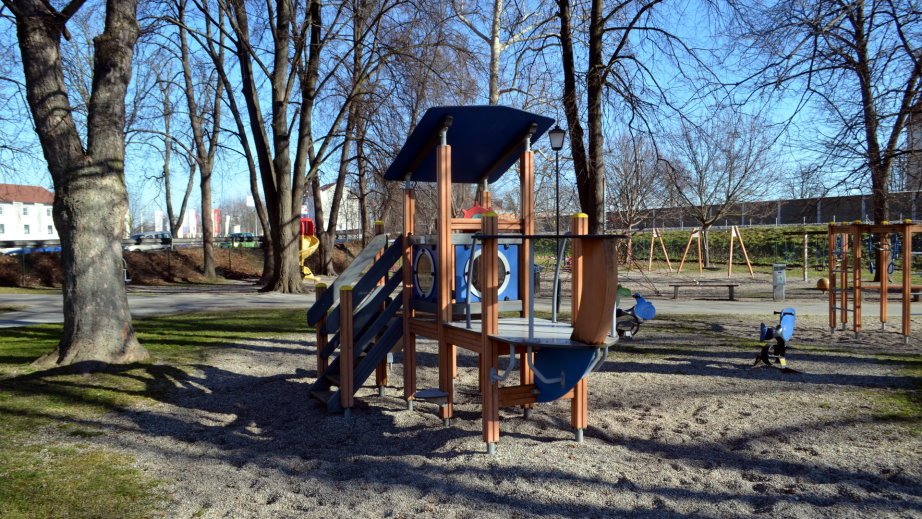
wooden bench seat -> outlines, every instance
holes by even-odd
[[[669,284],[669,286],[673,288],[673,295],[672,299],[678,299],[679,288],[684,287],[724,287],[728,288],[729,296],[729,300],[735,300],[735,290],[739,285],[739,283],[720,283],[708,282],[704,283],[688,282],[681,283],[677,283]]]

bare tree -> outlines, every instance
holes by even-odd
[[[124,233],[128,201],[124,178],[125,136],[125,98],[131,75],[133,50],[138,38],[135,0],[106,0],[104,30],[94,39],[93,78],[88,108],[87,147],[83,144],[73,117],[61,56],[61,40],[69,35],[65,24],[85,4],[83,0],[70,1],[59,11],[43,0],[2,1],[14,16],[24,71],[27,98],[35,128],[56,189],[52,214],[61,239],[61,260],[64,283],[64,334],[55,351],[36,361],[40,365],[63,365],[86,361],[125,363],[144,359],[149,355],[138,342],[132,327],[122,275],[122,256],[121,239]]]
[[[771,155],[773,142],[766,127],[758,118],[730,110],[715,108],[707,121],[699,125],[683,122],[671,140],[668,152],[671,159],[661,159],[665,176],[689,211],[701,227],[704,246],[705,265],[711,266],[708,236],[709,227],[725,217],[733,206],[755,198],[769,189],[777,176],[771,168]]]
[[[922,13],[916,0],[869,1],[820,0],[767,3],[739,0],[732,2],[737,42],[745,46],[747,60],[755,65],[753,74],[745,82],[759,92],[777,94],[795,93],[801,106],[811,105],[819,110],[821,128],[832,128],[832,133],[819,132],[824,154],[829,162],[850,166],[857,177],[870,177],[873,194],[873,216],[876,223],[889,219],[889,195],[891,171],[895,161],[902,152],[900,143],[913,103],[917,102],[922,71]]]
[[[606,174],[606,208],[611,210],[614,217],[614,223],[628,235],[627,244],[627,258],[630,262],[632,255],[632,237],[636,226],[642,222],[648,209],[660,207],[663,200],[663,184],[656,180],[661,177],[655,148],[650,140],[642,136],[622,135],[615,139],[614,148],[608,153],[611,158],[607,161]]]
[[[202,63],[194,63],[194,57],[189,45],[186,14],[187,0],[176,0],[174,4],[178,29],[183,82],[183,90],[187,106],[189,122],[193,139],[194,156],[199,170],[200,185],[203,251],[203,274],[208,278],[215,278],[214,241],[214,221],[212,207],[212,196],[211,179],[219,142],[222,98],[224,93],[224,84],[213,70],[199,72],[197,79],[192,71],[194,65],[202,71]],[[213,59],[223,64],[224,58],[223,32],[215,30],[211,21],[206,17],[204,21],[206,39],[218,38],[218,50]]]

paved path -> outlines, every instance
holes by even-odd
[[[132,287],[129,292],[129,305],[133,316],[142,317],[192,312],[215,311],[225,311],[241,309],[296,308],[307,309],[314,301],[313,293],[297,295],[258,292],[252,284],[235,284],[231,285],[211,285],[152,287]],[[799,315],[826,316],[827,304],[824,300],[803,300],[780,303],[764,300],[744,300],[740,301],[652,298],[659,315],[678,314],[717,315],[743,314],[770,318],[772,311],[788,306],[796,308]],[[0,306],[15,306],[24,307],[21,311],[0,313],[0,328],[34,324],[62,322],[62,296],[55,293],[34,294],[0,294]],[[864,304],[864,318],[875,318],[879,315],[877,302]],[[550,298],[541,297],[536,300],[536,308],[550,312],[551,304]],[[891,301],[890,313],[899,311],[898,301]],[[561,308],[569,308],[569,300],[563,299]]]
[[[313,293],[300,295],[269,293],[260,293],[251,285],[221,285],[217,286],[174,287],[146,287],[142,290],[131,290],[128,297],[131,314],[135,317],[141,317],[192,312],[237,310],[242,309],[299,308],[305,309],[315,301]],[[63,321],[62,295],[54,293],[40,294],[0,294],[0,306],[10,306],[23,307],[22,311],[0,313],[0,328],[20,326],[43,323],[59,323]]]

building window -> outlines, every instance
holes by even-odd
[[[5,234],[5,226],[4,224],[0,224],[0,235]]]
[[[47,228],[47,234],[51,235],[52,233],[53,235],[53,227],[52,225],[48,225]]]
[[[0,215],[4,214],[3,213],[3,207],[4,206],[0,205]]]
[[[23,206],[22,209],[22,214],[23,216],[27,216],[29,213],[28,208],[27,206]]]
[[[30,226],[28,225],[24,225],[24,233],[25,235],[29,235],[30,233]]]
[[[46,208],[46,216],[51,216],[51,208]]]

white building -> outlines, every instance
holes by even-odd
[[[357,233],[361,232],[361,217],[359,204],[357,194],[348,187],[344,186],[342,197],[338,213],[337,227],[336,231],[340,233]],[[325,220],[324,225],[328,221],[332,205],[333,197],[336,185],[334,182],[320,187],[320,196]],[[313,197],[308,193],[305,197],[306,203],[301,212],[316,220],[315,212],[313,206]]]
[[[55,228],[52,216],[53,193],[41,187],[34,186],[7,184],[0,184],[0,240],[55,240],[59,238]]]

